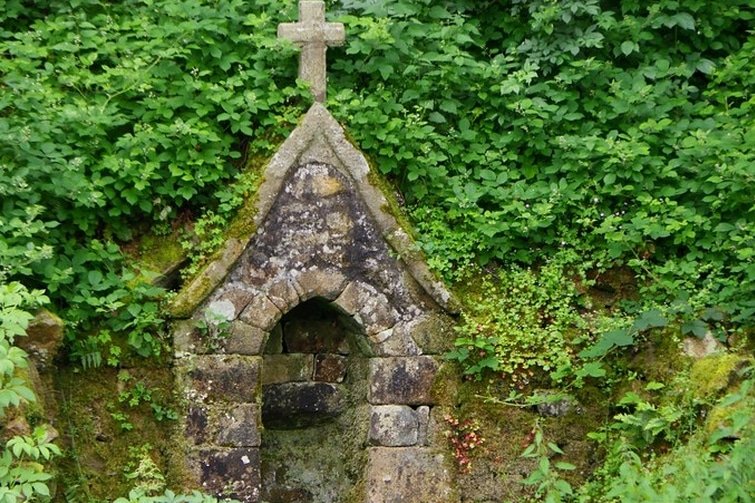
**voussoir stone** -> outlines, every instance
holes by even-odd
[[[326,269],[309,269],[311,270],[301,271],[292,276],[294,288],[295,287],[302,302],[317,297],[322,297],[328,300],[333,300],[340,295],[346,285],[347,281],[346,277],[340,272],[336,270]]]
[[[257,294],[240,315],[240,319],[246,323],[259,328],[265,331],[270,331],[282,316],[280,309],[265,295]]]
[[[374,358],[370,360],[370,369],[369,378],[370,382],[369,395],[369,401],[373,404],[389,404],[428,405],[434,403],[431,391],[436,373],[439,367],[438,363],[431,357],[426,356],[404,357]]]
[[[419,433],[419,418],[417,412],[409,406],[394,405],[372,406],[370,422],[369,440],[372,445],[391,447],[403,447],[417,444]]]

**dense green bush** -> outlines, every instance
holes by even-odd
[[[752,5],[744,0],[720,4],[701,1],[611,2],[588,0],[490,2],[410,0],[383,2],[344,0],[330,4],[330,13],[348,24],[349,45],[331,51],[330,106],[382,172],[397,183],[408,202],[433,265],[451,280],[457,267],[472,262],[536,263],[565,245],[593,256],[600,267],[629,263],[652,299],[677,303],[679,313],[692,320],[716,306],[734,326],[752,323],[755,277],[751,193],[754,139]],[[4,2],[0,22],[0,164],[2,255],[6,275],[47,289],[60,308],[74,307],[69,321],[85,321],[131,301],[118,252],[107,241],[124,242],[149,227],[164,231],[179,214],[190,217],[208,208],[228,212],[236,195],[230,187],[246,157],[268,156],[308,104],[303,88],[294,85],[296,59],[290,43],[275,39],[276,24],[296,16],[294,1],[193,0],[104,2],[81,0],[44,5],[16,0]],[[112,304],[89,305],[94,293]]]
[[[705,307],[718,306],[736,323],[753,324],[755,280],[752,186],[755,175],[755,114],[752,109],[755,77],[752,3],[741,0],[724,4],[700,1],[612,2],[599,1],[469,2],[396,1],[379,3],[355,0],[343,3],[362,16],[344,18],[350,28],[350,44],[332,65],[333,112],[343,118],[382,171],[398,181],[413,209],[428,252],[442,272],[451,277],[455,266],[472,260],[537,263],[566,244],[594,257],[603,267],[629,263],[653,298],[680,303],[687,318],[699,317]]]

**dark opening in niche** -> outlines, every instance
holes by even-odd
[[[365,340],[360,326],[351,318],[324,299],[316,298],[301,304],[285,315],[269,335],[262,364],[263,399],[262,408],[262,467],[263,501],[274,503],[306,502],[311,503],[345,501],[358,484],[367,455],[364,448],[368,418],[366,401],[367,387],[367,361],[360,345]]]

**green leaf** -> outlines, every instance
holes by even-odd
[[[632,41],[624,41],[621,45],[620,47],[621,51],[624,55],[628,55],[635,51],[636,43]]]
[[[688,321],[683,324],[681,330],[683,335],[687,335],[691,334],[699,338],[703,338],[707,333],[709,329],[707,324],[701,320],[697,319],[697,320]]]
[[[702,73],[707,74],[712,74],[716,69],[715,63],[710,60],[706,59],[700,59],[696,65],[696,69]]]
[[[647,330],[653,328],[658,328],[667,326],[668,322],[659,310],[653,309],[643,313],[634,321],[633,325],[636,330],[641,331]]]
[[[91,285],[96,286],[100,284],[103,278],[103,274],[99,271],[97,270],[93,270],[88,272],[87,277],[88,280]]]

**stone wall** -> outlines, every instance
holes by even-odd
[[[185,431],[195,479],[203,489],[249,502],[262,501],[263,486],[261,449],[265,449],[262,414],[273,425],[271,413],[297,415],[302,421],[326,418],[323,409],[328,409],[334,423],[350,430],[359,470],[351,477],[353,488],[336,501],[397,501],[452,502],[451,471],[433,434],[433,411],[438,401],[433,389],[449,321],[434,300],[420,287],[388,244],[348,173],[330,164],[308,162],[291,169],[264,221],[220,285],[208,297],[189,319],[176,322],[174,333],[178,377],[187,402]],[[318,341],[316,331],[280,328],[284,316],[313,299],[322,309],[335,311],[349,328],[349,341]],[[363,369],[365,385],[351,384],[356,392],[348,408],[352,424],[339,423],[341,378],[348,384],[349,371],[340,376],[339,367]],[[315,445],[299,454],[304,458],[319,457],[326,466],[328,451]],[[311,501],[312,496],[289,494],[278,501]],[[349,367],[348,357],[359,361]],[[276,337],[284,338],[276,350]],[[297,321],[312,326],[313,320]]]

